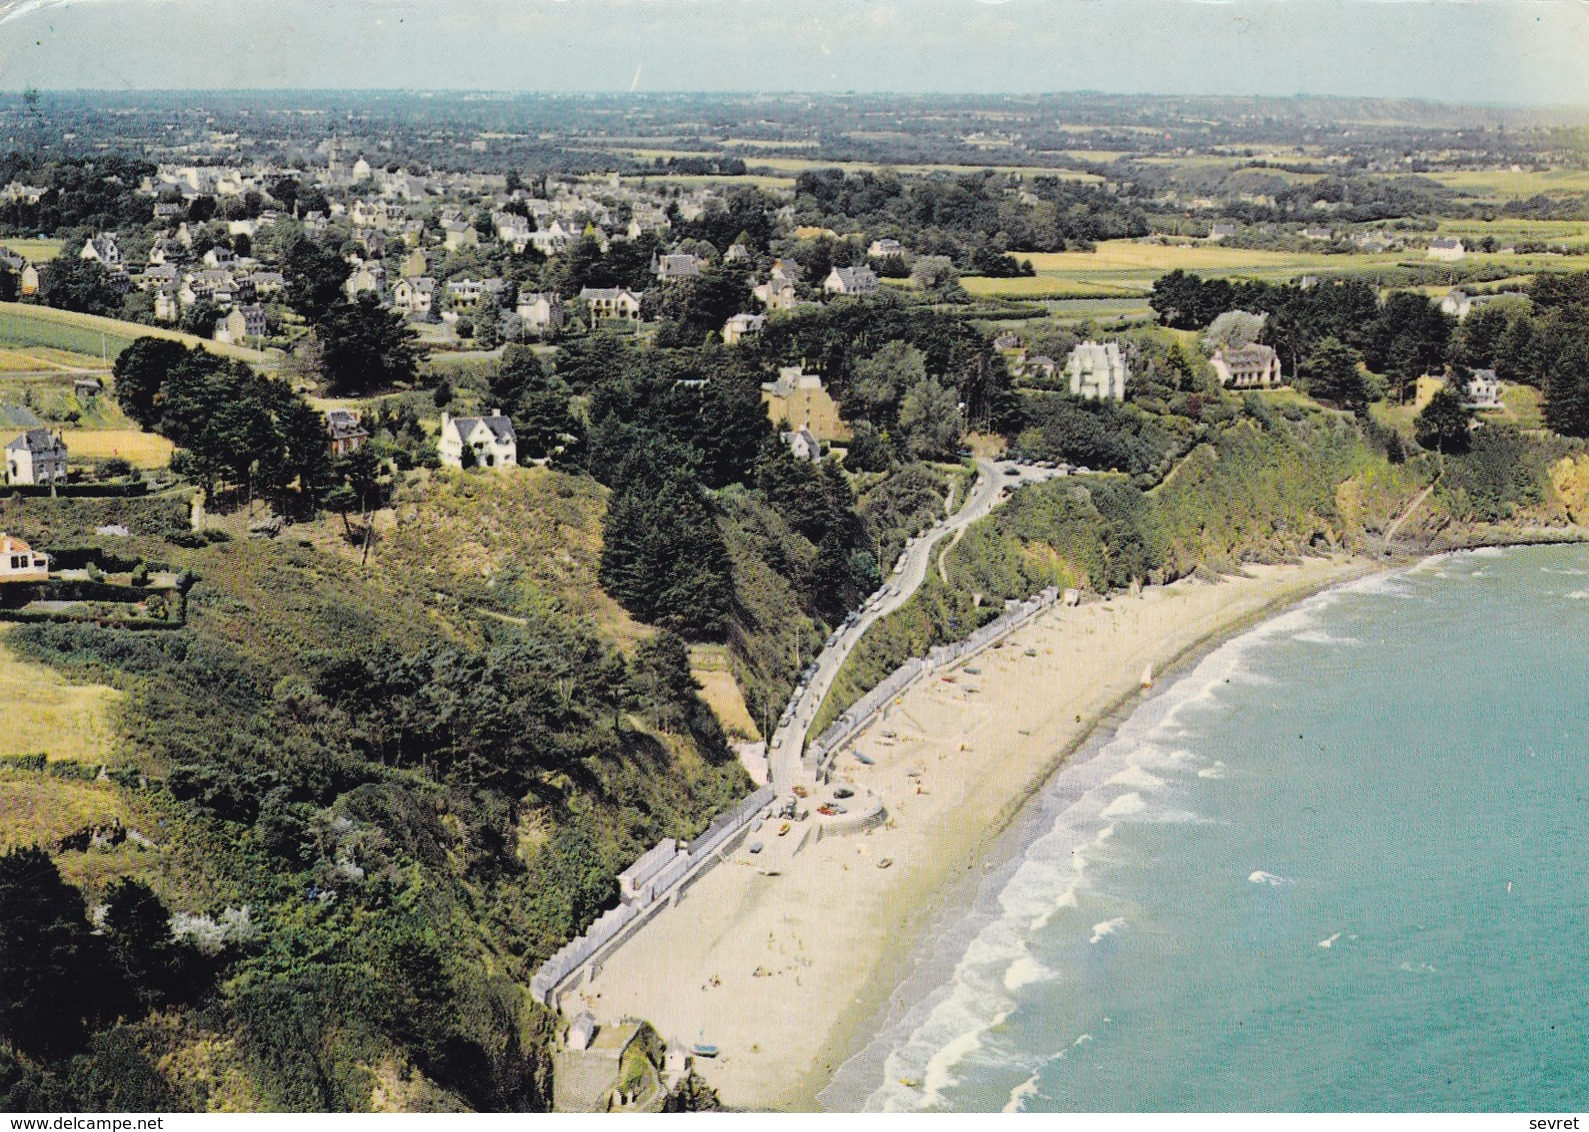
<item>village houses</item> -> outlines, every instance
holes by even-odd
[[[594,319],[623,319],[633,321],[639,321],[644,293],[635,294],[623,288],[585,288],[581,290],[579,298],[589,304]]]
[[[868,266],[848,268],[834,267],[824,281],[823,286],[824,291],[830,294],[847,295],[858,295],[876,292],[880,286],[876,276]]]
[[[747,337],[759,333],[766,324],[767,316],[763,314],[752,314],[740,313],[732,316],[726,321],[722,333],[724,344],[733,345]]]
[[[356,411],[348,409],[330,409],[326,414],[329,454],[334,458],[346,455],[358,449],[369,438],[369,433],[362,425],[360,416]]]

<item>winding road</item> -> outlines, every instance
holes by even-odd
[[[992,512],[1007,496],[1009,489],[1044,480],[1061,473],[1008,462],[977,459],[978,477],[965,503],[954,514],[907,542],[900,561],[881,589],[865,603],[857,620],[840,628],[815,661],[815,669],[809,681],[800,686],[775,731],[768,752],[771,779],[780,794],[812,776],[802,757],[813,721],[842,665],[873,623],[900,608],[920,588],[931,566],[934,548],[946,537],[958,537],[968,526]]]

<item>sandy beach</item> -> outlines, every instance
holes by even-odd
[[[816,839],[798,822],[783,836],[771,821],[607,961],[592,982],[564,998],[564,1011],[589,1008],[599,1022],[647,1018],[669,1042],[717,1044],[721,1055],[695,1064],[733,1108],[806,1110],[885,1004],[941,893],[978,865],[982,849],[1102,719],[1138,697],[1145,664],[1160,674],[1204,646],[1320,589],[1377,568],[1368,560],[1342,557],[1291,566],[1258,566],[1214,584],[1191,579],[1073,608],[1053,608],[982,655],[916,684],[851,746],[875,761],[868,767],[846,753],[837,760],[835,779],[880,795],[890,815],[887,825],[864,834]]]

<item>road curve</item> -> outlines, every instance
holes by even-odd
[[[920,588],[930,567],[934,546],[990,513],[1005,496],[1000,467],[990,461],[977,459],[978,478],[965,504],[955,514],[908,542],[900,561],[879,592],[868,599],[857,622],[842,628],[818,656],[812,678],[800,687],[774,733],[768,753],[772,782],[781,794],[810,775],[801,762],[811,725],[840,668],[870,626],[902,606]]]

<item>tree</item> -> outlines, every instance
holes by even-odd
[[[686,470],[666,464],[671,457],[665,446],[654,442],[638,450],[626,463],[619,480],[624,485],[611,499],[603,524],[603,544],[599,570],[600,584],[636,617],[665,627],[691,639],[720,638],[733,596],[730,560],[711,505]]]
[[[1204,336],[1204,341],[1210,348],[1243,346],[1257,341],[1264,330],[1267,314],[1250,312],[1238,309],[1221,313],[1209,326]]]
[[[289,241],[282,251],[282,271],[286,284],[286,299],[289,306],[306,320],[317,323],[328,315],[334,305],[342,300],[344,287],[352,269],[336,249],[299,234]]]
[[[1469,447],[1473,412],[1467,405],[1464,397],[1454,385],[1448,383],[1439,389],[1416,418],[1415,425],[1418,442],[1426,448],[1432,448],[1444,453],[1457,453],[1466,451]]]
[[[1553,430],[1564,435],[1583,437],[1589,435],[1589,342],[1582,337],[1575,337],[1558,354],[1547,378],[1544,411],[1546,423]]]
[[[143,429],[151,428],[159,418],[158,399],[168,372],[187,361],[189,351],[178,341],[155,337],[142,337],[135,340],[118,355],[113,367],[115,397],[123,412]]]
[[[96,993],[104,989],[105,979],[96,976],[95,944],[86,919],[86,908],[81,892],[63,881],[50,854],[36,846],[0,853],[0,1037],[27,1054],[54,1058],[81,1045],[89,1023],[97,1016]]]
[[[321,361],[328,389],[338,393],[359,395],[414,380],[419,356],[416,333],[398,313],[382,308],[376,295],[362,291],[355,300],[337,299],[327,310],[315,329],[322,350]]]
[[[1316,399],[1360,414],[1366,411],[1368,403],[1368,386],[1359,367],[1359,356],[1355,350],[1333,337],[1322,339],[1310,355],[1303,368],[1303,377],[1307,393]]]
[[[82,259],[69,245],[59,256],[40,269],[39,301],[44,305],[65,310],[101,315],[113,315],[120,309],[120,295],[112,285],[109,274],[99,261]]]
[[[902,340],[893,340],[884,344],[872,354],[854,364],[844,399],[845,416],[852,420],[865,420],[882,429],[887,429],[896,424],[901,400],[905,392],[927,379],[926,356],[920,349]]]
[[[106,890],[104,926],[111,953],[134,993],[146,1007],[158,1007],[177,989],[183,956],[182,949],[172,940],[169,925],[170,914],[153,890],[142,882],[131,878],[121,878]]]
[[[957,451],[964,424],[954,390],[929,377],[913,385],[900,402],[899,424],[907,450],[913,458],[950,457]]]

